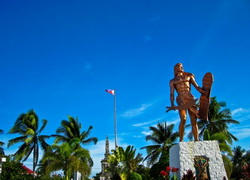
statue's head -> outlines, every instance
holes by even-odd
[[[179,72],[184,72],[183,66],[182,63],[177,63],[174,67],[174,75],[177,76],[175,75]]]

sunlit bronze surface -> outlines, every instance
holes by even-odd
[[[202,89],[206,91],[207,92],[206,94],[202,94],[200,98],[199,115],[199,119],[206,121],[208,121],[208,112],[210,101],[210,95],[211,87],[213,83],[214,79],[212,74],[209,72],[205,74],[202,81],[203,81]]]
[[[180,141],[183,141],[185,126],[187,118],[187,111],[188,113],[190,118],[192,129],[193,136],[195,141],[198,141],[198,128],[197,124],[198,112],[197,108],[193,105],[187,109],[179,109],[174,105],[174,99],[175,101],[174,92],[176,91],[178,95],[176,98],[176,101],[179,107],[180,106],[189,103],[194,100],[194,96],[191,93],[191,84],[195,87],[198,92],[205,94],[206,92],[200,87],[196,83],[194,75],[191,73],[184,72],[182,63],[179,63],[175,65],[174,70],[174,77],[170,82],[170,93],[171,107],[168,109],[178,109],[179,113],[180,119],[179,131],[180,137]]]

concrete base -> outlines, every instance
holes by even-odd
[[[170,150],[170,166],[172,167],[179,168],[178,175],[180,177],[190,169],[191,170],[195,173],[196,171],[194,165],[194,159],[198,156],[203,156],[209,159],[208,163],[209,175],[211,180],[221,180],[225,177],[228,180],[225,169],[218,143],[217,141],[197,141],[195,142],[180,142],[180,143],[173,146]]]

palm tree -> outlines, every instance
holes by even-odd
[[[39,156],[39,143],[44,151],[48,146],[48,145],[45,141],[45,139],[50,137],[51,136],[41,135],[40,134],[47,124],[47,120],[43,119],[41,128],[39,130],[39,119],[37,115],[34,110],[29,110],[26,114],[24,113],[19,116],[16,121],[14,125],[10,130],[9,133],[12,134],[19,134],[22,136],[9,140],[8,145],[8,147],[18,143],[23,143],[20,147],[15,154],[15,159],[19,161],[26,161],[29,156],[33,151],[33,171],[35,171],[35,168],[37,164]]]
[[[205,130],[203,138],[203,140],[217,140],[219,145],[220,150],[221,152],[224,165],[226,172],[228,177],[230,177],[233,169],[232,170],[233,166],[232,163],[228,155],[230,156],[232,155],[232,151],[231,147],[227,144],[227,141],[228,137],[223,133],[222,132],[213,134],[214,135],[210,135],[210,132],[207,130]]]
[[[152,134],[146,136],[146,141],[150,141],[153,142],[153,145],[149,145],[141,148],[142,149],[146,149],[148,154],[145,158],[144,160],[147,160],[148,165],[151,165],[155,163],[160,159],[158,158],[164,158],[168,157],[169,152],[169,150],[172,146],[179,136],[179,133],[177,132],[173,132],[174,126],[174,124],[170,124],[169,126],[166,122],[159,122],[156,127],[149,127],[149,128],[152,132]],[[166,158],[168,164],[168,158],[167,159]]]
[[[108,169],[111,173],[116,174],[122,179],[120,180],[126,180],[129,174],[136,171],[143,159],[141,154],[139,152],[136,156],[136,148],[135,150],[133,146],[129,146],[125,149],[121,148],[123,147],[118,147],[114,150],[111,151],[113,152],[109,155],[108,160],[110,166]]]
[[[247,152],[244,148],[243,150],[240,146],[236,146],[233,150],[233,158],[232,156],[233,170],[232,177],[238,179],[243,178],[243,174],[242,174],[244,166],[246,166],[249,162],[250,164],[249,159],[249,152]]]
[[[90,126],[87,131],[83,131],[81,132],[82,125],[78,122],[78,118],[76,118],[76,119],[70,116],[68,116],[68,120],[62,120],[61,125],[56,131],[57,134],[51,135],[51,136],[56,138],[55,140],[55,144],[62,143],[69,143],[70,146],[72,144],[69,142],[73,142],[76,143],[75,149],[83,148],[81,146],[81,144],[86,145],[84,144],[88,144],[92,142],[95,144],[97,143],[98,139],[95,137],[88,138],[89,134],[90,136],[90,132],[93,127],[91,126]],[[94,166],[93,165],[93,162],[91,158],[90,159],[91,163],[89,163],[90,167]],[[88,150],[83,149],[86,151]]]
[[[60,145],[55,144],[51,146],[49,150],[45,152],[45,153],[42,159],[42,163],[45,164],[46,174],[48,174],[51,172],[59,170],[63,170],[66,180],[70,180],[69,179],[74,171],[78,171],[83,175],[81,176],[87,177],[89,176],[91,172],[91,168],[90,168],[93,164],[90,155],[89,151],[78,146],[79,144],[80,143],[74,140],[67,143],[67,142]]]
[[[1,141],[0,142],[0,155],[4,155],[4,153],[5,155],[4,150],[2,146],[4,146],[5,143]],[[3,134],[4,131],[0,129],[0,134]]]
[[[79,145],[82,144],[84,145],[92,142],[95,144],[96,144],[98,140],[96,137],[92,137],[87,139],[90,133],[90,130],[94,127],[90,126],[87,131],[86,131],[81,132],[82,125],[78,122],[78,118],[76,118],[76,119],[70,116],[68,116],[68,120],[62,120],[61,125],[56,131],[57,134],[52,135],[52,137],[56,137],[55,142],[56,143],[64,142],[68,142],[73,139],[78,139],[79,141]]]
[[[226,153],[230,155],[231,157],[232,153],[232,150],[230,146],[230,145],[227,144],[228,138],[223,132],[215,133],[211,135],[210,136],[210,132],[207,130],[205,130],[203,138],[203,140],[214,140],[218,141],[220,149],[220,150],[222,153]]]
[[[225,107],[227,103],[223,102],[217,102],[216,97],[212,97],[211,100],[209,108],[208,117],[208,121],[206,121],[202,120],[198,121],[198,126],[200,130],[199,136],[202,138],[204,135],[205,130],[208,130],[211,135],[222,132],[223,133],[227,136],[226,141],[231,145],[233,140],[236,141],[238,140],[235,136],[228,131],[228,125],[231,124],[238,124],[240,123],[236,120],[233,120],[232,118],[230,109],[225,109],[221,110],[221,107]]]

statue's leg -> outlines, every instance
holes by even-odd
[[[197,120],[196,114],[189,110],[188,110],[190,117],[190,119],[192,127],[192,133],[194,137],[195,142],[196,141],[199,141],[198,133],[198,129]]]
[[[180,121],[179,128],[180,142],[184,141],[183,140],[185,127],[186,121],[186,110],[179,110]]]

